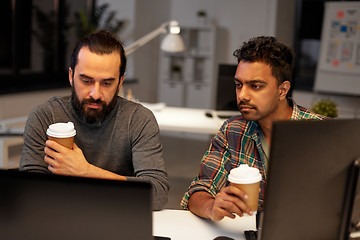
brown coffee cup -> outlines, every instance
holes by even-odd
[[[260,183],[262,177],[258,169],[250,167],[245,164],[241,164],[240,166],[231,170],[228,179],[230,184],[237,187],[247,194],[248,198],[243,200],[253,212],[256,212],[258,208],[259,191]]]
[[[65,147],[72,149],[73,147],[74,137],[76,134],[76,130],[74,129],[74,125],[71,121],[67,123],[56,123],[49,126],[47,130],[47,134],[50,140],[53,140]]]

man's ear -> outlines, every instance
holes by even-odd
[[[71,67],[69,67],[69,72],[68,70],[69,74],[69,81],[71,86],[73,87],[73,69],[72,71]]]
[[[121,86],[122,86],[125,76],[124,74],[120,79],[120,81],[118,86],[118,90],[120,90]]]
[[[280,94],[279,96],[280,100],[286,99],[287,94],[290,89],[291,85],[289,81],[285,81],[279,86]]]

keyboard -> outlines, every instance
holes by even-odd
[[[247,230],[245,231],[244,232],[244,233],[246,240],[257,240],[257,231],[251,230]]]
[[[171,240],[171,238],[170,237],[158,236],[153,236],[153,240]]]

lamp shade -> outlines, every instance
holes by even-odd
[[[179,34],[168,33],[163,39],[160,46],[161,50],[168,52],[181,52],[185,50],[185,45],[183,40]]]

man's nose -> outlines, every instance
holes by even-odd
[[[245,86],[243,86],[237,93],[238,97],[237,95],[239,101],[249,101],[250,99],[250,94],[249,89]]]
[[[99,83],[94,83],[92,87],[91,86],[90,96],[95,100],[97,100],[101,98],[101,88]]]

